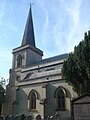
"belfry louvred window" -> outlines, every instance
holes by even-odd
[[[17,67],[21,67],[22,65],[22,55],[20,53],[17,57]]]

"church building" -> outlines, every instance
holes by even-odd
[[[33,23],[32,12],[31,6],[30,8],[26,24],[23,37],[22,42],[20,46],[16,48],[14,48],[12,52],[13,54],[12,68],[10,69],[9,88],[9,95],[8,104],[9,102],[8,109],[8,113],[15,116],[20,114],[31,115],[33,119],[34,118],[39,115],[43,119],[47,119],[48,116],[53,116],[58,113],[59,114],[61,118],[66,119],[70,118],[71,114],[71,100],[77,96],[77,94],[72,90],[72,86],[68,85],[62,78],[61,74],[61,70],[63,65],[64,59],[65,61],[68,57],[68,54],[64,54],[52,57],[46,59],[42,59],[43,53],[43,51],[36,47],[35,40]]]

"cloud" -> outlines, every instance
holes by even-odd
[[[54,48],[58,48],[57,51],[60,51],[61,49],[61,52],[71,52],[73,49],[78,40],[78,36],[79,30],[78,32],[79,27],[78,29],[80,22],[80,9],[82,1],[83,0],[78,1],[76,0],[72,1],[68,0],[69,1],[64,0],[62,1],[58,1],[58,4],[56,9],[54,10],[59,12],[58,13],[58,15],[56,12],[56,18],[58,18],[54,20],[56,20],[56,23],[53,28],[55,41],[56,41],[56,45],[55,43],[56,47]]]
[[[7,36],[9,35],[3,34],[2,33],[3,39],[7,40],[5,41],[10,41],[9,37]]]
[[[11,62],[11,58],[10,49],[9,51],[6,47],[6,49],[4,48],[0,48],[0,61],[2,61],[6,62],[4,61]]]
[[[41,17],[42,17],[43,15],[44,19],[42,22],[41,34],[40,35],[42,43],[42,47],[45,52],[45,54],[49,54],[49,52],[54,54],[61,54],[63,53],[72,51],[79,38],[80,38],[77,32],[78,32],[78,27],[80,23],[80,9],[82,1],[83,0],[73,0],[75,1],[67,0],[57,0],[54,2],[51,0],[49,2],[46,0],[47,1],[41,0],[43,1],[37,0],[39,6],[40,4],[41,10],[43,13]]]
[[[41,38],[43,41],[43,45],[44,45],[46,44],[48,31],[49,20],[49,16],[48,9],[47,8],[44,0],[42,1],[38,0],[38,1],[40,4],[41,10],[44,18],[42,26],[42,31]],[[46,41],[44,40],[45,38],[46,40]],[[44,47],[46,46],[44,46],[42,46]],[[44,13],[44,14],[43,15],[43,13]]]
[[[77,41],[77,38],[75,41],[75,36],[77,32],[78,27],[80,19],[80,15],[78,14],[80,14],[80,10],[81,0],[79,1],[75,0],[74,2],[69,5],[71,5],[70,7],[67,3],[66,8],[66,9],[68,13],[68,14],[71,18],[71,22],[72,20],[71,24],[72,23],[70,27],[70,30],[67,37],[68,45],[68,50],[69,52],[72,51],[74,46],[72,45],[75,45]],[[75,7],[74,8],[74,6],[75,6]]]
[[[42,0],[37,0],[37,3],[39,8],[37,9],[41,10],[38,12],[40,12],[40,16],[39,17],[40,21],[37,22],[39,22],[38,25],[39,29],[41,29],[39,35],[38,33],[37,40],[39,36],[39,41],[42,41],[38,44],[41,44],[41,48],[44,52],[44,58],[46,55],[49,44],[49,40],[50,41],[48,37],[50,36],[49,20],[49,13],[48,8],[46,3],[47,2],[43,0],[41,1]]]
[[[79,45],[78,44],[83,38],[84,31],[85,33],[88,29],[89,27],[90,29],[90,24],[88,24],[88,22],[86,20],[90,19],[90,15],[85,15],[87,14],[83,11],[87,11],[85,10],[89,7],[85,6],[87,7],[83,7],[84,4],[86,4],[85,0],[81,0],[79,1],[75,0],[77,1],[75,2],[70,10],[70,7],[68,12],[70,13],[70,14],[72,18],[73,23],[69,33],[68,36],[68,40],[67,38],[68,42],[68,50],[69,52],[72,51],[75,45]],[[86,12],[89,13],[89,11]]]
[[[11,53],[10,55],[10,50],[4,48],[0,48],[0,76],[4,77],[6,79],[10,78],[9,77],[9,69],[11,68],[12,58]]]
[[[6,5],[6,1],[5,0],[1,0],[3,1],[0,1],[0,25],[1,25],[3,21],[3,17],[5,12]]]

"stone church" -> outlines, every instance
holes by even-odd
[[[36,47],[35,40],[33,23],[32,12],[31,6],[30,8],[26,24],[23,37],[22,42],[20,46],[14,49],[13,48],[12,54],[13,52],[13,58],[12,67],[10,70],[10,79],[8,87],[8,97],[7,102],[9,103],[6,110],[8,114],[17,115],[24,113],[26,115],[30,115],[34,118],[38,115],[45,119],[49,116],[53,116],[58,113],[59,113],[61,118],[66,118],[68,119],[71,115],[71,100],[77,96],[75,92],[72,90],[72,86],[68,85],[62,78],[61,74],[61,70],[63,63],[63,61],[67,59],[68,58],[68,54],[64,54],[45,59],[42,59],[43,53],[43,51]]]

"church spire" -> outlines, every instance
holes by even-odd
[[[35,47],[35,40],[34,31],[33,24],[32,13],[31,6],[30,4],[30,8],[28,17],[25,29],[22,42],[21,46],[27,45],[31,45],[31,46]]]

